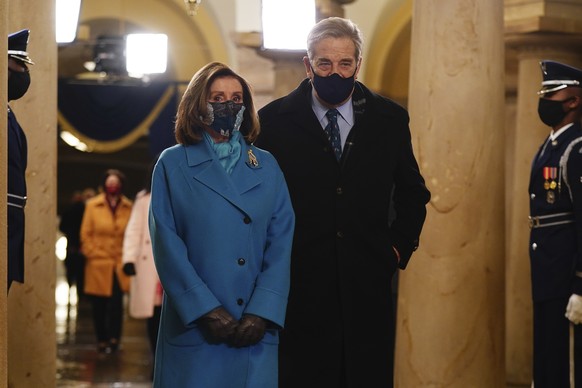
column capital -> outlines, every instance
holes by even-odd
[[[344,17],[345,12],[342,5],[351,3],[356,0],[316,0],[317,14],[317,21],[333,16],[340,17]]]
[[[578,51],[582,49],[582,33],[578,34],[564,34],[549,32],[536,32],[527,34],[519,33],[510,33],[505,35],[505,41],[508,48],[516,51],[520,55],[528,55],[526,54],[538,55],[542,52],[545,56],[551,53],[570,53]]]
[[[545,32],[566,33],[582,33],[582,3],[574,1],[550,0],[504,0],[504,17],[505,31],[515,33]]]

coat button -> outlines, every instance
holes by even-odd
[[[238,306],[239,305],[240,306],[244,304],[244,302],[242,298],[238,298],[236,302]]]
[[[336,234],[337,238],[341,238],[340,239],[344,237],[344,235],[342,231],[337,231]]]
[[[342,195],[343,194],[343,190],[342,187],[338,187],[336,188],[336,192],[338,195]]]
[[[532,245],[532,250],[536,251],[535,250],[537,249],[537,245],[538,244],[534,243]]]
[[[240,266],[244,265],[246,262],[244,258],[239,258],[237,261]]]
[[[530,197],[532,200],[535,199],[536,196],[535,193],[531,193],[530,196]]]
[[[250,217],[246,216],[245,216],[243,220],[244,223],[246,224],[250,224],[251,222],[251,221]]]

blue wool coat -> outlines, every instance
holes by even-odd
[[[223,344],[213,345],[207,343],[195,321],[221,304],[236,320],[246,313],[261,316],[279,327],[283,327],[289,289],[290,255],[294,225],[294,215],[285,180],[273,156],[267,152],[246,144],[241,138],[242,154],[231,175],[226,173],[207,141],[187,146],[179,145],[169,148],[162,153],[154,169],[149,223],[156,267],[165,292],[155,363],[154,387],[199,388],[265,388],[277,386],[277,368],[278,334],[276,330],[268,330],[262,341],[254,346],[236,349]]]

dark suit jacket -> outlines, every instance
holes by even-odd
[[[22,197],[26,197],[26,191],[25,172],[27,165],[27,143],[25,133],[19,125],[15,116],[9,107],[8,112],[8,180],[7,185],[8,193]],[[8,288],[12,281],[24,282],[24,209],[13,206],[8,206]]]
[[[398,262],[391,246],[397,247],[401,256],[400,267],[405,268],[412,253],[416,248],[426,213],[425,206],[430,197],[413,154],[406,110],[395,103],[372,92],[360,83],[356,83],[353,99],[355,122],[338,163],[311,106],[311,84],[307,78],[290,94],[269,104],[259,111],[262,131],[256,144],[273,153],[282,169],[288,184],[296,216],[296,226],[292,257],[291,288],[286,327],[281,337],[281,386],[302,386],[301,382],[310,382],[310,386],[335,387],[341,364],[359,380],[348,383],[348,387],[390,387],[393,340],[391,281]]]
[[[582,279],[575,276],[575,271],[582,271],[582,139],[576,140],[582,137],[582,127],[577,123],[561,134],[554,143],[549,142],[540,158],[539,154],[544,147],[543,144],[533,160],[529,187],[530,205],[530,216],[537,216],[573,212],[573,223],[531,229],[529,250],[530,252],[533,300],[537,302],[562,297],[568,297],[573,292],[582,295]],[[562,177],[560,187],[555,189],[553,202],[548,202],[548,190],[544,186],[544,167],[555,168],[557,183]],[[567,163],[560,167],[560,160],[572,142],[575,142],[568,154]],[[569,184],[565,183],[566,178]]]

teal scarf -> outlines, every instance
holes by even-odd
[[[215,152],[221,164],[228,174],[231,174],[236,164],[241,156],[241,150],[242,148],[239,140],[241,135],[239,131],[234,131],[228,142],[215,143],[211,136],[205,131],[203,133],[207,141]]]

